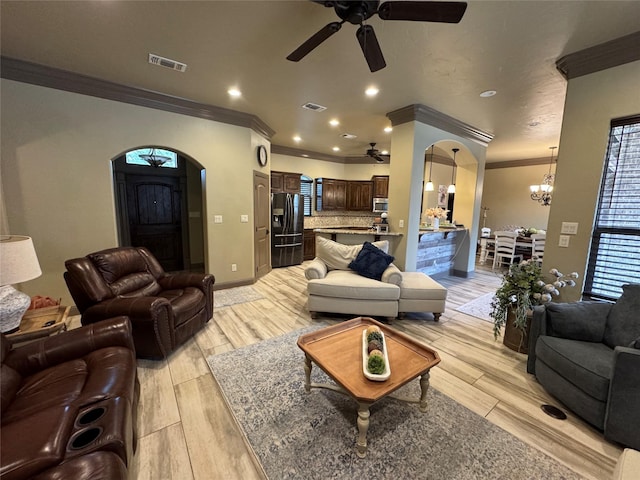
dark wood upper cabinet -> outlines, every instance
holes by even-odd
[[[300,193],[301,178],[301,174],[297,173],[271,171],[271,193]]]
[[[373,192],[373,198],[388,198],[389,176],[372,176]]]
[[[373,186],[371,181],[347,181],[347,210],[356,211],[372,211],[372,194]]]
[[[324,178],[316,178],[316,211],[345,210],[347,209],[347,182],[343,180]]]

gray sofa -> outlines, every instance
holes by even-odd
[[[635,449],[640,449],[640,285],[625,285],[621,296],[615,304],[591,301],[568,303],[550,303],[534,308],[529,344],[527,371],[534,374],[543,387],[572,411],[597,428],[604,431],[605,438]]]

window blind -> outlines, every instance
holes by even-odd
[[[309,177],[302,175],[300,185],[300,193],[303,199],[304,209],[304,216],[312,216],[312,202],[313,184],[313,180]]]
[[[622,284],[640,282],[640,115],[612,121],[604,169],[591,244],[584,293],[587,297],[613,300],[617,299],[622,293]]]

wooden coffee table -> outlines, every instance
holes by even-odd
[[[421,397],[417,399],[393,397],[399,400],[419,404],[421,412],[425,412],[427,408],[426,396],[429,385],[430,369],[441,361],[436,351],[395,330],[368,317],[359,317],[351,320],[300,336],[297,345],[305,352],[305,389],[308,394],[312,387],[325,388],[349,395],[358,403],[358,419],[357,455],[362,458],[366,457],[367,445],[366,437],[369,424],[370,408],[373,403],[387,396],[412,380],[420,376]],[[372,324],[380,327],[385,336],[391,374],[387,380],[380,382],[368,380],[363,373],[362,354],[362,331]],[[313,362],[322,369],[337,385],[311,383],[310,378]]]

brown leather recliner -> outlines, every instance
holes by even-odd
[[[83,257],[66,261],[64,278],[77,307],[82,315],[81,320],[83,325],[118,315],[127,315],[131,320],[137,357],[155,359],[165,357],[197,332],[213,317],[213,286],[216,278],[210,274],[180,273],[167,274],[152,254],[144,247],[120,247],[100,251]]]
[[[135,425],[139,391],[135,355],[130,322],[126,317],[117,317],[49,337],[12,349],[8,340],[2,334],[0,350],[1,364],[0,383],[1,387],[0,476],[3,480],[61,480],[65,479],[86,480],[126,479],[136,445]]]

